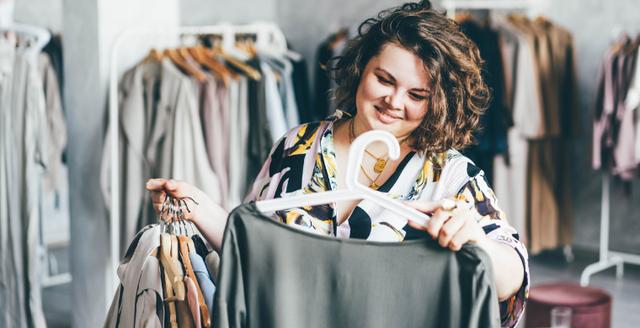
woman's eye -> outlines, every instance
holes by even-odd
[[[411,93],[410,95],[411,97],[412,98],[417,101],[421,101],[426,99],[426,97],[421,95]]]
[[[384,78],[385,77],[377,76],[378,81],[383,84],[385,85],[389,85],[393,83],[389,80]]]

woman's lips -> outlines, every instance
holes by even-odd
[[[389,124],[401,119],[401,118],[395,115],[393,115],[391,111],[386,109],[382,109],[382,108],[376,105],[373,106],[376,110],[376,116],[378,120],[385,124]]]

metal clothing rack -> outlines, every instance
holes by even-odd
[[[111,149],[110,150],[110,181],[111,187],[109,219],[110,240],[110,266],[113,271],[108,276],[106,283],[106,305],[110,304],[112,294],[117,290],[117,281],[116,268],[120,259],[120,217],[119,213],[120,199],[118,154],[119,108],[118,75],[119,70],[118,59],[124,43],[135,37],[178,37],[188,35],[222,35],[222,47],[231,51],[234,47],[235,36],[239,34],[250,34],[256,36],[256,47],[270,48],[286,52],[287,46],[285,35],[276,24],[267,22],[258,22],[243,25],[234,25],[227,23],[205,26],[188,26],[168,28],[164,27],[140,27],[128,29],[117,36],[112,47],[110,57],[109,86],[109,128]]]
[[[547,2],[544,0],[478,0],[477,1],[471,0],[446,0],[442,2],[442,6],[446,11],[448,17],[453,18],[457,10],[461,9],[465,10],[513,10],[524,9],[526,10],[531,9],[536,5],[542,2]]]
[[[588,287],[590,276],[616,265],[616,277],[620,279],[623,275],[624,263],[640,265],[640,256],[635,254],[613,251],[609,247],[610,213],[610,185],[611,177],[607,172],[603,173],[602,198],[602,203],[600,219],[600,231],[599,254],[599,261],[586,266],[581,275],[580,284]]]

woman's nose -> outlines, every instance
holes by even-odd
[[[390,109],[398,110],[402,109],[402,96],[398,93],[394,93],[390,94],[385,97],[385,102],[391,107]]]

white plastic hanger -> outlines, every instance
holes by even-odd
[[[388,132],[384,131],[369,131],[356,138],[352,144],[349,153],[346,177],[345,176],[347,188],[292,197],[260,201],[256,202],[257,209],[265,213],[304,206],[312,206],[348,200],[364,199],[372,201],[395,213],[401,217],[408,219],[423,226],[429,218],[429,216],[403,204],[399,201],[389,197],[384,193],[369,188],[363,185],[358,182],[358,174],[366,146],[374,142],[380,141],[385,143],[389,149],[389,157],[396,160],[400,155],[400,145],[394,136]]]
[[[0,27],[0,31],[9,31],[33,38],[33,44],[29,45],[29,49],[33,49],[33,53],[40,53],[42,49],[46,46],[51,38],[51,34],[45,29],[39,27],[23,24],[17,24],[16,23],[6,26]]]

